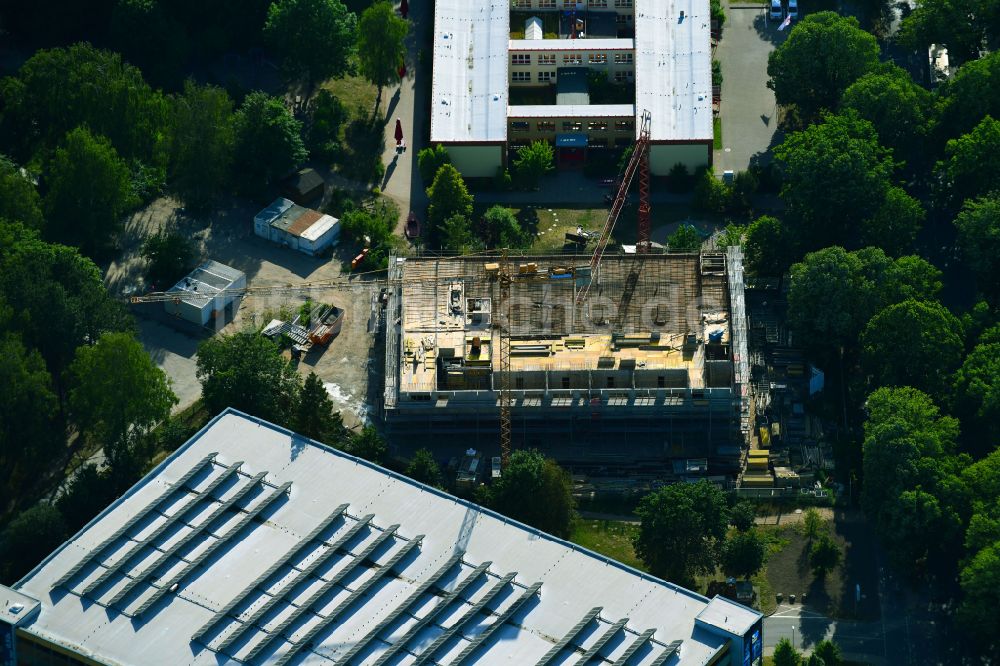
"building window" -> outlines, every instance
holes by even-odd
[[[634,131],[634,121],[624,120],[626,121],[615,121],[614,127],[615,131],[623,132],[630,131]]]
[[[615,8],[633,8],[633,0],[614,0],[614,4]]]
[[[511,131],[518,132],[526,132],[530,130],[530,126],[528,121],[511,121]]]
[[[629,52],[624,52],[622,53],[616,53],[614,56],[614,62],[617,64],[629,64],[633,63],[633,53]]]
[[[607,8],[608,5],[607,0],[589,0],[589,8]]]
[[[582,64],[583,60],[581,54],[577,53],[567,53],[563,55],[563,64],[565,65]]]
[[[531,0],[514,0],[514,6],[517,8],[531,8]]]
[[[562,130],[568,132],[578,132],[582,131],[582,121],[563,121],[562,126]]]
[[[522,54],[516,53],[511,55],[511,64],[516,66],[523,65],[531,65],[531,58],[530,54]]]
[[[616,14],[616,23],[620,25],[625,25],[631,23],[632,19],[632,14]]]
[[[606,131],[608,127],[608,123],[605,121],[588,121],[588,131]]]
[[[614,72],[614,79],[616,83],[623,83],[631,81],[633,78],[633,72],[630,70],[620,70]]]
[[[537,77],[538,83],[550,83],[555,80],[555,72],[551,71],[539,71]]]
[[[570,378],[568,377],[562,377],[561,380],[562,389],[569,389],[570,387]]]
[[[600,147],[604,148],[608,147],[608,139],[604,138],[588,138],[588,148],[596,148]]]
[[[556,54],[538,54],[538,65],[550,65],[554,66],[556,63]]]
[[[537,131],[542,132],[555,132],[555,122],[551,121],[538,121],[536,124]]]
[[[605,64],[607,61],[607,55],[604,53],[591,53],[588,57],[588,64]]]
[[[556,0],[539,0],[539,8],[546,9],[556,9]]]
[[[528,71],[513,71],[512,74],[512,81],[517,82],[531,82],[531,73]]]
[[[563,0],[562,5],[564,9],[575,9],[577,6],[577,0]]]
[[[607,388],[615,388],[615,378],[612,376],[608,376],[607,379]]]
[[[657,384],[658,388],[665,388],[666,384],[665,380],[665,376],[657,376]]]

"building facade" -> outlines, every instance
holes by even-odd
[[[387,316],[384,413],[396,441],[433,439],[439,447],[449,442],[493,451],[498,447],[499,327],[510,331],[513,436],[516,445],[540,449],[568,465],[644,463],[669,469],[698,470],[698,474],[732,474],[738,469],[749,431],[749,381],[741,251],[732,247],[726,253],[604,256],[595,275],[589,275],[589,256],[536,256],[517,258],[509,302],[498,305],[499,288],[490,258],[396,259],[391,262],[391,288]]]
[[[339,220],[329,215],[298,205],[285,198],[278,198],[254,217],[254,231],[256,235],[286,247],[300,251],[311,256],[316,256],[328,250],[339,239],[340,225]]]
[[[587,151],[621,147],[636,140],[643,111],[651,112],[650,165],[653,175],[665,175],[679,162],[691,170],[711,164],[713,139],[710,8],[708,0],[685,0],[668,4],[652,0],[592,0],[583,3],[560,0],[513,0],[509,5],[481,0],[441,0],[436,2],[430,142],[445,145],[454,164],[466,177],[493,177],[518,147],[531,140],[551,141],[556,148],[569,147],[560,165],[585,159]],[[564,70],[585,70],[591,78],[582,98],[561,99],[560,88]],[[601,123],[632,119],[632,129],[607,132]],[[582,129],[562,131],[562,123]],[[553,128],[548,124],[552,118],[560,122]]]
[[[178,295],[177,299],[164,301],[164,308],[167,313],[179,318],[201,326],[206,326],[218,317],[240,297],[238,290],[246,288],[246,276],[243,272],[215,261],[210,260],[204,263],[167,291]]]

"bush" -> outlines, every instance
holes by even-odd
[[[696,229],[692,226],[687,224],[682,224],[667,239],[669,251],[674,252],[697,252],[700,248],[702,240],[700,235]]]
[[[195,249],[191,241],[186,237],[174,231],[169,232],[161,231],[155,235],[148,238],[142,247],[141,254],[149,263],[146,274],[148,283],[162,286],[164,290],[178,281],[192,269],[194,264]]]
[[[706,169],[695,177],[692,206],[697,210],[714,213],[720,213],[724,211],[729,201],[729,187],[715,176],[711,171]]]
[[[717,20],[720,28],[725,24],[726,16],[721,0],[710,0],[710,14],[712,19]]]
[[[418,168],[422,179],[425,184],[429,186],[432,182],[440,167],[451,162],[450,157],[447,151],[440,143],[435,146],[430,146],[423,149],[418,153]]]
[[[538,140],[520,148],[514,161],[515,171],[519,179],[527,189],[536,189],[542,176],[553,169],[554,153],[552,145],[546,141]]]
[[[723,76],[721,68],[721,63],[719,60],[713,59],[711,64],[712,78],[712,82],[713,86],[721,86],[723,82]]]

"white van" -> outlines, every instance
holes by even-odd
[[[798,19],[798,13],[797,0],[788,0],[788,6],[787,15],[793,19]]]
[[[780,21],[783,19],[783,10],[781,0],[771,0],[769,16],[770,19]]]

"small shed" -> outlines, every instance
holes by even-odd
[[[281,191],[285,198],[302,205],[312,202],[322,197],[325,186],[325,182],[318,172],[311,168],[304,168],[281,182]]]
[[[256,215],[254,221],[254,231],[256,235],[274,242],[300,251],[312,256],[318,255],[331,246],[339,238],[340,225],[338,219],[311,209],[300,206],[285,198],[279,198]]]
[[[202,264],[167,291],[178,295],[175,299],[163,302],[167,313],[199,325],[204,326],[225,311],[227,307],[239,298],[240,294],[233,291],[246,288],[246,276],[243,272],[215,261],[209,260]]]

